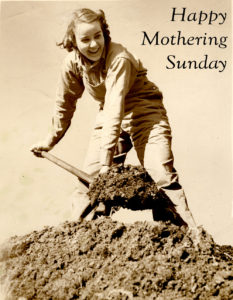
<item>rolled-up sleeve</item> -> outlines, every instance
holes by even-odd
[[[61,68],[60,78],[59,78],[57,91],[56,94],[56,101],[52,120],[52,124],[51,129],[47,137],[47,145],[54,146],[63,137],[70,125],[74,112],[76,108],[77,99],[81,97],[83,93],[84,89],[84,84],[83,86],[82,78],[79,73],[74,71],[74,66],[68,56],[64,61]]]
[[[117,57],[110,67],[108,71],[105,83],[106,89],[105,101],[104,106],[104,117],[101,153],[101,164],[109,166],[111,165],[114,153],[115,147],[119,137],[121,124],[124,114],[125,98],[135,80],[137,71],[129,59],[121,57]]]

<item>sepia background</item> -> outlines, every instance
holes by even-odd
[[[76,8],[87,7],[95,9],[100,8],[104,10],[110,27],[112,40],[123,44],[139,58],[148,70],[148,77],[158,85],[164,95],[164,103],[167,110],[173,133],[173,148],[175,159],[175,165],[186,193],[190,207],[198,224],[203,226],[214,238],[217,243],[233,245],[232,204],[232,188],[231,117],[232,113],[231,34],[231,1],[227,0],[184,1],[180,0],[152,0],[136,1],[79,1],[69,2],[53,1],[1,2],[1,35],[0,39],[1,51],[1,84],[0,153],[0,242],[9,236],[23,234],[46,225],[57,224],[70,218],[70,196],[74,190],[77,178],[44,159],[35,158],[29,150],[32,145],[45,137],[51,122],[57,81],[61,63],[67,52],[58,48],[55,43],[62,40],[69,14]],[[69,131],[51,153],[81,169],[88,144],[88,140],[98,107],[89,95],[85,94],[80,100]],[[214,46],[166,46],[142,45],[143,30],[152,36],[159,30],[161,36],[175,34],[180,29],[185,36],[209,34],[219,36],[223,35],[229,37],[226,50]],[[223,25],[199,25],[193,22],[171,22],[172,7],[186,7],[188,13],[204,11],[227,12],[227,19]],[[224,72],[220,73],[216,70],[166,70],[167,56],[173,55],[182,60],[201,60],[206,53],[213,60],[227,60],[227,66]],[[117,218],[127,222],[144,219],[151,220],[151,212],[133,213],[124,210]],[[132,150],[127,160],[128,163],[135,163],[135,154]]]

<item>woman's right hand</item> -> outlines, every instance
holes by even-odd
[[[38,157],[42,157],[41,153],[42,151],[46,151],[46,152],[50,151],[53,147],[48,145],[46,142],[40,142],[38,143],[33,145],[30,149],[30,151],[32,151],[34,155]]]

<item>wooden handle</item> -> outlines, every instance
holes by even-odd
[[[90,175],[72,166],[64,161],[49,153],[45,151],[41,151],[41,156],[49,160],[67,171],[76,176],[84,183],[88,186],[93,181],[93,177]]]

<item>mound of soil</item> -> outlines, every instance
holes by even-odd
[[[179,227],[167,222],[150,223],[146,222],[138,222],[128,225],[113,221],[108,217],[102,217],[94,221],[74,222],[67,222],[57,227],[46,227],[40,231],[36,231],[21,237],[12,237],[2,249],[1,254],[1,281],[7,283],[9,287],[7,299],[17,299],[21,297],[27,299],[156,299],[233,299],[233,272],[232,247],[223,247],[216,245],[211,237],[202,228],[199,233],[200,239],[198,246],[194,244],[192,233],[183,226]]]
[[[23,299],[60,300],[83,299],[113,299],[117,300],[128,299],[156,299],[160,300],[181,299],[185,300],[192,299],[233,299],[233,248],[229,246],[220,246],[215,243],[212,238],[203,228],[199,228],[198,237],[196,232],[188,230],[186,226],[177,226],[170,221],[148,222],[136,222],[132,224],[125,224],[114,221],[109,217],[101,217],[95,220],[79,222],[66,222],[56,227],[46,227],[42,230],[25,235],[12,237],[1,247],[0,256],[0,280],[8,300]],[[90,188],[90,196],[93,202],[105,202],[112,201],[113,206],[118,204],[118,199],[124,205],[134,205],[130,199],[137,201],[136,207],[140,207],[141,203],[160,203],[157,207],[170,207],[169,201],[159,200],[157,187],[151,185],[150,178],[143,174],[144,170],[128,168],[130,176],[123,179],[126,173],[119,168],[110,171],[106,176],[112,177],[112,183],[105,182],[105,192],[100,188],[105,178],[99,179],[99,185]],[[125,183],[135,187],[137,193],[131,188],[124,190]],[[146,197],[147,193],[151,195],[151,201]],[[119,198],[119,189],[123,191]],[[118,186],[111,188],[118,181]],[[113,177],[112,172],[118,172]]]

